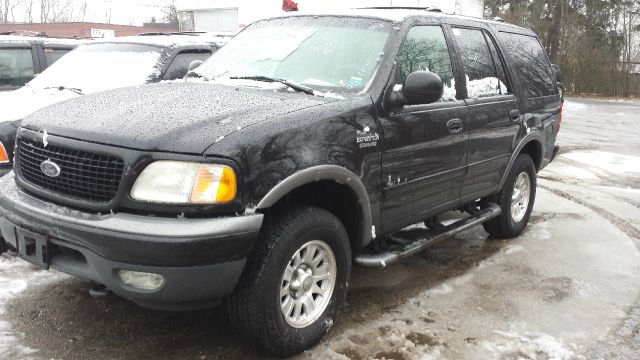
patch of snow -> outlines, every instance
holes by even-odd
[[[372,226],[371,233],[372,239],[375,239],[376,237],[376,231],[375,226]]]
[[[448,294],[453,292],[453,288],[449,285],[446,283],[444,283],[439,286],[435,288],[433,288],[428,291],[430,295],[441,295]]]
[[[640,157],[637,156],[625,155],[601,151],[577,151],[564,154],[562,156],[575,161],[619,175],[627,175],[640,174]]]
[[[522,246],[518,245],[509,245],[503,248],[503,252],[506,254],[513,254],[525,251],[525,250]]]
[[[466,76],[467,84],[467,90],[469,98],[480,98],[490,96],[500,95],[502,88],[505,92],[507,88],[505,84],[501,82],[498,78],[493,77],[489,77],[481,79],[474,80],[470,80],[468,76]],[[455,85],[453,89],[455,91]],[[454,96],[455,99],[455,93]]]
[[[569,111],[584,110],[588,108],[588,105],[570,100],[566,99],[564,103],[563,108],[563,112],[565,111]]]
[[[493,331],[499,337],[492,341],[482,341],[482,347],[494,354],[496,358],[538,359],[563,360],[567,360],[576,358],[576,354],[565,345],[561,340],[557,339],[550,335],[541,333],[527,332],[521,333],[513,332]]]
[[[48,133],[46,129],[45,128],[43,135],[43,144],[45,148],[48,146]]]
[[[576,178],[585,180],[589,179],[593,180],[598,179],[598,176],[592,171],[577,167],[576,166],[566,165],[563,164],[563,166],[554,167],[553,171],[563,178]]]
[[[16,298],[30,286],[35,285],[39,285],[54,282],[67,276],[54,271],[43,271],[32,265],[20,259],[8,256],[5,254],[0,255],[0,317],[5,314],[5,307],[8,302]],[[22,345],[21,342],[24,335],[13,331],[9,322],[5,321],[0,318],[0,357],[10,359],[33,359],[37,350],[31,349]]]

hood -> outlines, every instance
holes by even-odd
[[[21,125],[29,129],[82,140],[149,151],[164,151],[195,154],[201,154],[210,145],[226,136],[259,122],[285,114],[338,100],[282,91],[271,91],[206,83],[171,82],[122,89],[84,96],[48,107],[25,119]]]
[[[0,99],[0,123],[10,121],[20,120],[45,107],[65,100],[79,96],[71,91],[54,89],[34,89],[26,86],[14,91],[0,92]]]

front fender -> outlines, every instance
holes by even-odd
[[[265,209],[271,207],[288,194],[294,190],[304,185],[323,180],[330,180],[346,186],[352,191],[358,202],[360,222],[360,237],[359,242],[362,246],[366,245],[370,242],[372,235],[372,216],[371,205],[368,194],[364,185],[356,174],[345,168],[335,165],[318,165],[296,172],[272,188],[261,200],[257,205],[257,209]]]

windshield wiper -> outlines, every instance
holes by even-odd
[[[49,87],[45,87],[45,89],[56,89],[60,91],[66,90],[71,91],[79,95],[84,95],[83,91],[81,89],[77,88],[61,86],[51,86]]]
[[[301,92],[310,95],[317,95],[313,89],[303,85],[292,82],[288,80],[269,77],[267,76],[234,76],[229,79],[247,80],[251,80],[265,82],[277,82],[285,85],[298,92]]]

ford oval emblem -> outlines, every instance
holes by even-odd
[[[45,160],[47,161],[42,162],[40,166],[41,171],[47,176],[52,178],[55,177],[59,176],[61,172],[61,168],[55,163],[50,160]]]

